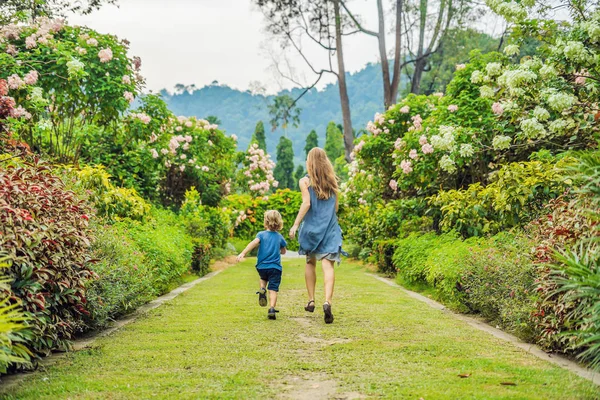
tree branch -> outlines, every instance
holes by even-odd
[[[346,2],[342,0],[340,3],[355,25],[360,31],[371,36],[378,37],[380,37],[378,33],[367,29],[363,27],[357,19],[351,12],[348,8],[345,3]]]

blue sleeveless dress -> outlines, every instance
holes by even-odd
[[[336,195],[332,195],[329,199],[319,199],[311,186],[308,187],[311,203],[310,207],[304,218],[299,230],[298,241],[299,239],[299,254],[303,255],[307,255],[307,260],[314,257],[318,260],[325,258],[332,261],[341,262],[341,254],[345,254],[342,250],[342,232],[338,222],[336,211]]]

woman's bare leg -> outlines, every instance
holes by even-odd
[[[335,281],[334,266],[334,262],[330,260],[324,259],[322,261],[322,266],[324,278],[325,296],[325,301],[331,305],[333,294]]]
[[[308,293],[309,301],[314,301],[315,296],[316,278],[316,259],[312,258],[309,262],[306,263],[305,270],[305,278],[307,291]]]

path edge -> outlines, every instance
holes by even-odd
[[[157,308],[166,302],[170,301],[186,291],[207,280],[221,273],[224,270],[218,270],[209,273],[201,277],[190,282],[185,283],[169,292],[139,307],[134,311],[113,322],[110,326],[104,329],[96,331],[92,331],[73,341],[71,350],[61,353],[53,353],[39,361],[39,367],[47,367],[56,363],[67,355],[88,348],[95,343],[98,339],[108,336],[135,321],[140,317]],[[39,368],[35,370],[17,373],[0,378],[0,393],[4,393],[14,387],[28,377],[39,372]]]
[[[492,335],[495,337],[508,342],[540,359],[547,361],[571,372],[600,386],[600,373],[591,370],[561,355],[547,353],[538,346],[534,344],[524,342],[517,337],[492,326],[482,321],[472,317],[452,311],[442,304],[418,293],[407,289],[397,283],[391,279],[380,276],[376,274],[366,272],[365,274],[374,278],[388,285],[399,289],[407,295],[412,298],[425,303],[431,307],[451,315],[456,318],[479,330]]]

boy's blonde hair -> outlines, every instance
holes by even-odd
[[[307,170],[310,180],[310,184],[319,199],[328,199],[333,195],[337,195],[338,189],[338,179],[335,173],[333,166],[324,150],[320,148],[314,148],[308,153],[306,162]]]
[[[265,229],[272,231],[280,231],[283,227],[283,220],[281,214],[276,210],[267,210],[264,215],[264,225]]]

